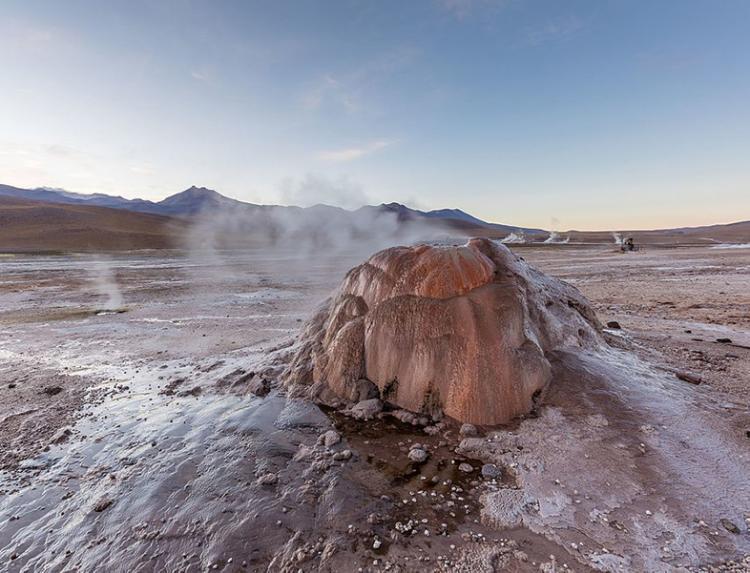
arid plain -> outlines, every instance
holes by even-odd
[[[389,414],[364,423],[300,400],[287,400],[278,383],[302,324],[362,255],[355,254],[316,259],[289,251],[219,252],[205,258],[164,251],[121,252],[109,255],[10,255],[3,257],[0,291],[0,443],[0,563],[10,571],[118,569],[192,571],[214,570],[517,571],[748,570],[750,385],[750,248],[652,247],[625,254],[611,244],[514,246],[514,252],[547,273],[573,284],[594,304],[608,344],[608,383],[601,384],[587,372],[552,382],[547,399],[533,416],[506,427],[479,427],[476,435],[463,435],[449,421],[429,429]],[[429,464],[415,465],[406,457],[416,442],[431,452]]]

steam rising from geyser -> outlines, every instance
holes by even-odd
[[[334,258],[343,253],[365,256],[388,246],[440,239],[452,236],[453,232],[437,223],[420,220],[400,220],[396,213],[368,206],[352,211],[325,205],[317,205],[307,208],[253,205],[246,207],[221,208],[200,214],[184,238],[186,247],[192,255],[203,258],[207,256],[221,256],[221,250],[228,249],[261,248],[270,251],[293,251],[299,254],[314,255],[316,259],[328,257]]]
[[[123,305],[123,299],[121,291],[117,283],[111,263],[108,259],[99,259],[92,262],[91,273],[93,286],[94,290],[99,297],[107,301],[99,307],[103,310],[115,310],[120,309]]]
[[[569,237],[564,238],[559,234],[555,231],[551,231],[549,237],[544,240],[544,243],[551,244],[551,243],[558,244],[564,244],[569,242]]]
[[[507,244],[512,244],[525,243],[526,239],[524,233],[520,231],[516,232],[512,232],[504,238],[500,240],[500,243]]]

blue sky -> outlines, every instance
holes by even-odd
[[[520,225],[562,229],[646,228],[750,220],[750,3],[744,0],[580,1],[487,0],[333,1],[130,1],[124,2],[4,0],[0,22],[0,182],[22,186],[44,186],[158,199],[194,184],[208,186],[232,197],[259,202],[359,204],[398,201],[420,208],[458,207],[486,219]]]

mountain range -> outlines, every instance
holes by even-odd
[[[151,214],[178,217],[189,217],[199,214],[229,208],[286,210],[313,209],[344,213],[345,209],[321,204],[306,208],[276,205],[263,205],[245,202],[230,198],[208,188],[192,186],[186,190],[156,202],[140,199],[131,199],[103,194],[81,194],[59,189],[47,188],[24,189],[0,184],[0,196],[70,205],[104,207]],[[389,203],[375,206],[364,206],[354,212],[367,212],[392,213],[396,215],[398,221],[433,220],[442,222],[445,226],[457,229],[482,228],[503,233],[522,231],[527,234],[546,234],[545,230],[521,228],[502,224],[486,222],[458,209],[446,209],[427,211],[413,209],[398,203]]]
[[[105,250],[184,247],[186,240],[233,246],[243,241],[303,241],[342,242],[379,237],[408,241],[447,236],[481,236],[518,242],[613,243],[615,234],[609,231],[568,231],[556,235],[541,229],[519,227],[484,221],[459,209],[419,210],[397,203],[364,206],[352,211],[323,204],[306,207],[255,204],[232,199],[205,187],[193,187],[157,202],[102,194],[81,194],[53,188],[24,189],[0,184],[0,251],[39,250]],[[642,231],[618,231],[617,236],[630,237],[643,244],[691,244],[750,243],[750,220],[724,225]]]

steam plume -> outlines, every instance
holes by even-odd
[[[107,300],[102,306],[102,310],[116,310],[122,307],[123,303],[123,299],[122,294],[116,280],[110,261],[104,257],[93,262],[92,271],[92,281],[94,290],[99,297]]]

